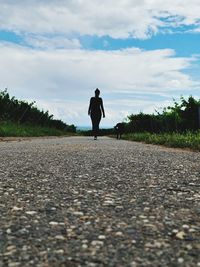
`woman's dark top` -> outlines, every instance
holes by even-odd
[[[100,113],[101,115],[102,102],[102,98],[92,97],[90,100],[90,105],[89,109],[92,115],[93,114],[98,114]]]

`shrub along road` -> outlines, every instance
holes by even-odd
[[[199,153],[172,149],[126,141],[120,141],[113,139],[102,137],[95,141],[90,137],[70,137],[64,138],[38,139],[0,143],[0,266],[19,267],[31,267],[67,266],[71,267],[86,266],[163,266],[200,266],[200,157]]]

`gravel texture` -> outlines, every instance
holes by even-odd
[[[124,266],[134,267],[141,266],[163,267],[168,266],[200,266],[200,153],[178,150],[102,137],[95,141],[90,137],[69,137],[67,138],[35,139],[0,143],[0,267],[42,267],[115,266],[119,267]]]

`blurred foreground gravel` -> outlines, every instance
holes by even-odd
[[[200,153],[178,150],[102,137],[96,142],[90,137],[72,137],[68,138],[35,139],[22,141],[0,142],[0,267],[6,266],[11,267],[56,267],[65,266],[69,267],[88,266],[127,266],[131,267],[144,266],[160,267],[169,266],[200,266]]]

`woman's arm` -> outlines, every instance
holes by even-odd
[[[103,115],[104,119],[105,117],[105,113],[103,104],[103,100],[101,98],[101,104],[100,104]]]
[[[88,115],[92,114],[91,113],[91,105],[92,99],[91,97],[89,106],[88,111]]]

